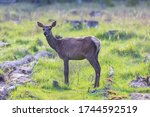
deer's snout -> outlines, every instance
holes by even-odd
[[[50,34],[50,32],[48,31],[44,31],[44,35],[47,36],[51,35]]]
[[[45,31],[44,33],[45,37],[47,34]]]

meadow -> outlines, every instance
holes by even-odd
[[[33,75],[34,83],[26,83],[25,85],[19,86],[14,90],[11,93],[8,98],[12,100],[49,100],[95,100],[110,99],[114,96],[123,97],[123,99],[130,99],[130,93],[150,93],[150,88],[136,88],[129,86],[130,82],[136,78],[137,74],[144,76],[150,75],[150,62],[144,62],[145,57],[150,53],[150,9],[149,4],[143,4],[133,7],[128,7],[123,4],[120,4],[113,7],[106,7],[105,9],[101,9],[98,4],[85,3],[80,6],[74,3],[70,4],[65,3],[61,4],[45,5],[40,5],[24,3],[14,3],[16,4],[4,5],[0,5],[0,41],[9,43],[11,45],[1,48],[0,49],[0,62],[15,60],[23,57],[28,54],[34,54],[39,51],[45,50],[51,52],[54,56],[54,58],[48,59],[40,59],[34,69],[35,73]],[[64,84],[63,67],[63,61],[58,56],[56,52],[50,48],[43,34],[43,31],[37,25],[37,21],[43,22],[45,24],[50,24],[52,19],[57,21],[57,26],[53,30],[53,35],[59,35],[63,37],[74,37],[87,36],[91,35],[97,37],[101,42],[101,50],[99,56],[99,60],[102,69],[101,73],[100,86],[95,93],[89,93],[87,89],[94,90],[93,86],[95,74],[93,69],[87,60],[77,61],[70,61],[70,85],[68,86]],[[73,29],[71,25],[64,22],[67,20],[95,20],[99,22],[99,26],[96,28],[88,28],[85,26],[79,30]],[[107,79],[109,75],[109,70],[112,66],[114,70],[114,76],[111,91],[115,92],[115,95],[110,95],[106,98],[103,91],[108,84]],[[100,16],[92,17],[88,14],[93,10],[102,12]],[[108,36],[107,32],[111,30],[119,30],[114,36]],[[52,87],[53,80],[59,81],[58,82],[60,86],[59,88]],[[71,14],[74,9],[78,14],[76,15]],[[0,72],[4,72],[1,69]]]

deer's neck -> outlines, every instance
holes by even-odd
[[[53,35],[53,34],[50,35],[46,37],[48,43],[51,47],[52,48],[57,52],[58,50],[58,41]]]

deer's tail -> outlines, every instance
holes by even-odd
[[[99,40],[95,37],[93,35],[92,40],[94,43],[96,47],[96,54],[98,54],[101,49],[100,40]]]

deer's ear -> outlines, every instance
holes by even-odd
[[[52,25],[50,26],[55,27],[56,25],[56,21],[52,22]]]
[[[38,22],[37,21],[37,25],[40,27],[44,27],[44,25],[42,23]]]

